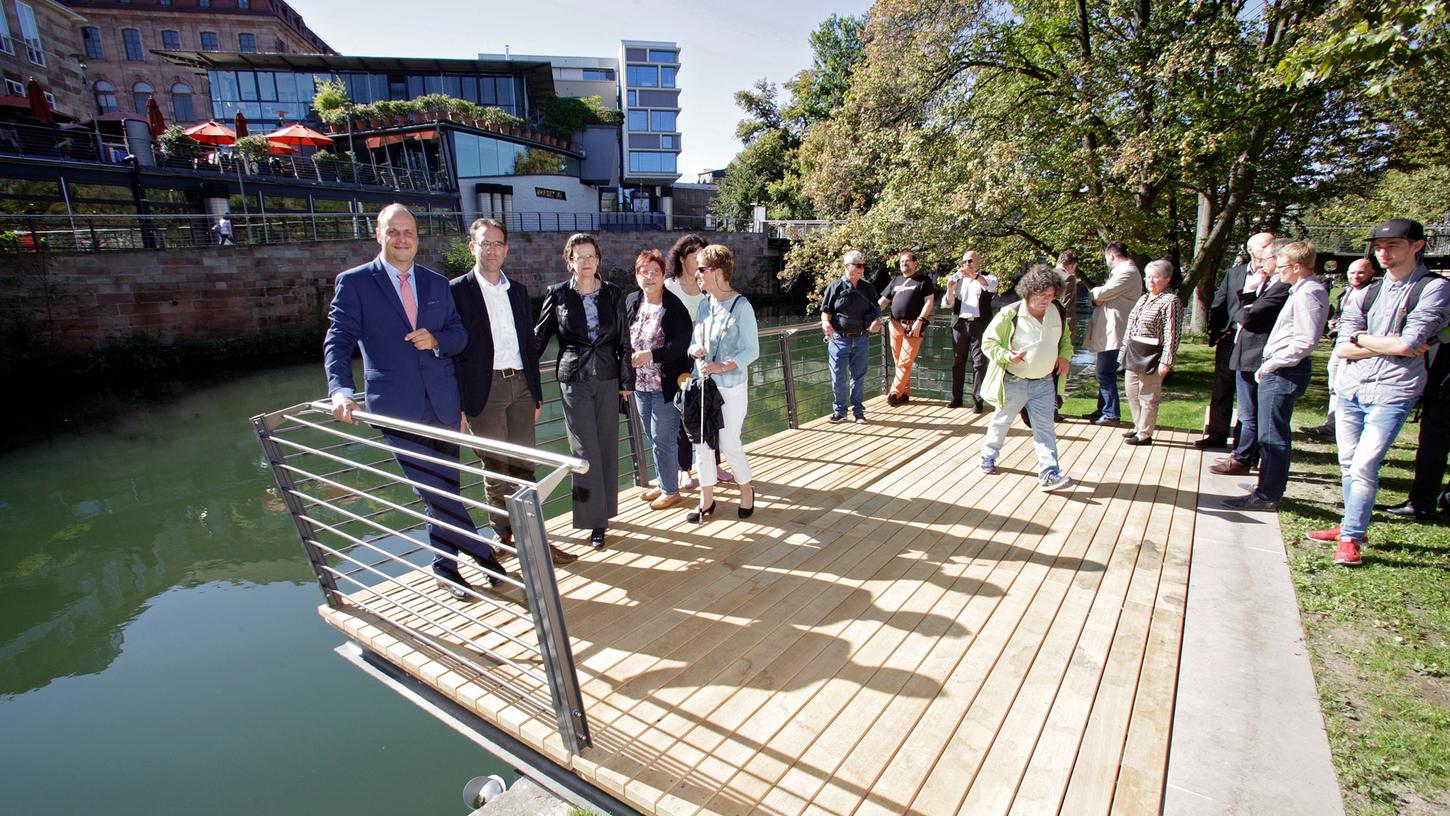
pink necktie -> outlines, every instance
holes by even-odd
[[[409,284],[410,276],[406,273],[400,273],[399,277],[401,297],[403,308],[411,327],[417,329],[417,306],[415,296]]]

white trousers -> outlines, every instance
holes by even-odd
[[[744,382],[738,385],[718,388],[723,401],[722,408],[723,425],[719,434],[720,453],[732,469],[737,483],[746,484],[751,483],[751,471],[742,445],[741,435],[748,405],[748,383]],[[718,482],[714,451],[707,443],[696,444],[696,459],[701,486],[712,486]]]

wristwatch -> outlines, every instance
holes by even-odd
[[[1361,331],[1353,333],[1350,337],[1350,343],[1356,346],[1360,346],[1359,340],[1362,335],[1366,333],[1366,332]]]

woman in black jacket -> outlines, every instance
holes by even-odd
[[[588,473],[573,475],[573,527],[591,530],[591,546],[603,548],[608,519],[617,513],[619,418],[620,399],[629,397],[636,377],[631,362],[624,296],[620,289],[595,274],[601,259],[598,244],[592,236],[580,233],[569,237],[563,253],[571,273],[570,279],[547,288],[535,334],[540,356],[556,334],[559,342],[556,377],[561,390],[566,430],[572,454],[589,462]]]
[[[626,315],[633,352],[631,361],[635,370],[634,392],[635,406],[645,434],[652,446],[658,486],[647,490],[641,496],[653,509],[662,510],[678,504],[677,437],[681,416],[673,401],[679,390],[678,379],[691,368],[687,353],[694,325],[683,302],[664,287],[664,259],[657,249],[640,252],[635,263],[635,273],[639,291],[629,294],[626,303]]]

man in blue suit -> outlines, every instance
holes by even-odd
[[[326,374],[335,418],[351,424],[356,407],[351,357],[355,348],[362,345],[367,411],[394,418],[457,431],[461,421],[459,395],[452,357],[465,348],[468,338],[454,304],[446,278],[414,262],[418,246],[416,221],[406,208],[396,203],[380,211],[375,232],[381,254],[371,262],[343,272],[337,279],[324,346]],[[490,586],[496,586],[504,570],[487,544],[459,532],[478,530],[460,501],[458,469],[408,456],[407,452],[458,463],[458,445],[399,431],[382,431],[407,479],[441,492],[414,487],[430,519],[427,529],[433,547],[449,554],[467,553],[486,570]],[[432,566],[440,587],[462,601],[470,587],[461,575],[455,560],[435,553]]]

